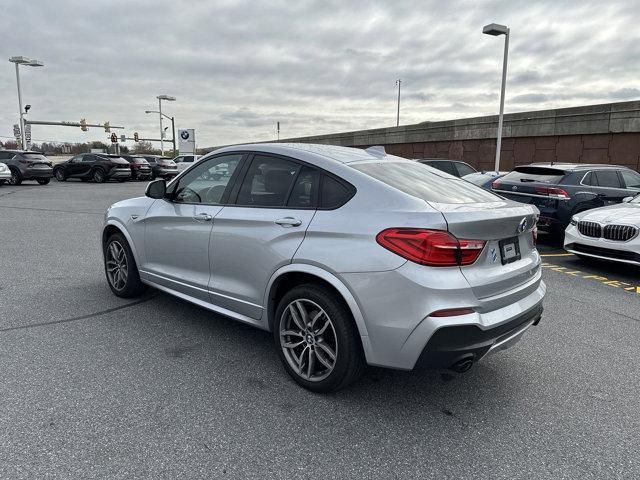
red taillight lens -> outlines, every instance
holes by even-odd
[[[538,234],[538,230],[536,225],[532,230],[532,235],[533,245],[536,246],[537,244]]]
[[[444,317],[457,316],[471,314],[475,312],[472,308],[455,308],[451,309],[440,310],[432,313],[428,316],[435,317]]]
[[[18,159],[19,163],[26,164],[30,165],[32,162],[32,161],[25,159]]]
[[[539,194],[546,195],[550,197],[559,198],[566,198],[566,199],[570,198],[568,192],[563,189],[554,187],[536,187],[535,191]]]
[[[485,242],[480,240],[460,240],[448,232],[439,230],[400,228],[390,228],[379,233],[376,238],[377,242],[385,248],[413,262],[430,266],[455,266],[468,265],[474,263],[484,247]]]
[[[498,181],[493,181],[491,185],[491,188],[494,189],[498,189],[500,187],[501,183]]]

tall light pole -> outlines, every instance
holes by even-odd
[[[159,104],[159,117],[160,129],[161,151],[161,155],[164,155],[163,142],[163,134],[164,132],[162,124],[162,118],[163,116],[161,107],[162,103],[161,104],[162,100],[171,101],[175,101],[176,99],[175,97],[167,95],[159,95],[157,97]]]
[[[397,126],[399,126],[400,103],[400,99],[401,87],[402,80],[401,79],[397,79],[396,82],[397,87],[398,85],[398,91],[397,110]]]
[[[20,135],[21,145],[21,149],[25,149],[26,141],[25,143],[24,115],[22,104],[20,79],[19,72],[19,65],[38,67],[44,66],[44,64],[37,60],[31,59],[21,56],[16,56],[9,58],[9,61],[15,64],[16,76],[18,93],[19,113]]]
[[[145,113],[148,114],[153,113],[157,113],[171,121],[172,127],[172,138],[173,156],[175,157],[177,154],[175,139],[175,125],[174,118],[172,115],[171,117],[159,111],[146,110]]]
[[[500,165],[500,157],[502,134],[504,105],[506,81],[510,29],[506,26],[493,23],[483,27],[483,34],[486,34],[494,36],[503,35],[505,36],[503,64],[500,101],[496,149],[495,162],[495,171],[498,172]]]

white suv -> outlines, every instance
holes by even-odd
[[[197,155],[179,155],[172,160],[177,164],[178,170],[181,172],[185,170],[195,163],[198,159]]]

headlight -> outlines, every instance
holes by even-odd
[[[575,216],[571,218],[570,223],[571,225],[576,226],[578,225],[579,219]]]
[[[4,164],[0,164],[0,172],[6,171],[7,170],[7,166]]]

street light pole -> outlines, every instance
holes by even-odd
[[[399,126],[400,103],[400,99],[401,87],[402,80],[401,79],[397,79],[396,82],[397,87],[398,85],[398,91],[397,110],[397,126]]]
[[[167,95],[158,95],[157,98],[159,102],[159,109],[158,114],[159,112],[160,133],[161,149],[161,154],[164,155],[164,150],[163,146],[164,142],[163,136],[164,130],[163,132],[162,119],[163,115],[161,110],[162,100],[173,101],[177,100],[176,99],[175,97]]]
[[[20,85],[19,65],[21,64],[34,67],[45,66],[42,62],[24,57],[20,56],[10,57],[9,61],[15,64],[17,85],[18,94],[19,112],[20,138],[22,151],[26,149],[24,115],[22,104],[21,83]]]
[[[172,136],[173,152],[173,156],[176,157],[177,156],[176,149],[175,127],[174,121],[174,117],[172,115],[171,119],[172,129]]]
[[[483,33],[494,36],[505,35],[504,51],[502,75],[501,86],[500,105],[498,123],[495,163],[495,171],[498,172],[500,167],[501,139],[502,140],[503,121],[506,81],[510,30],[507,26],[496,24],[488,24],[483,29]]]

